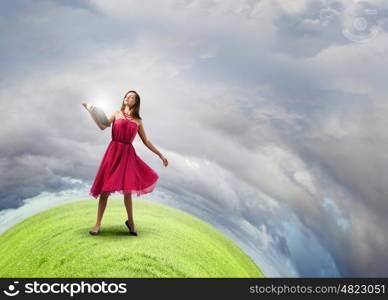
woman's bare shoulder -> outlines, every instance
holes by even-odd
[[[139,126],[139,127],[143,125],[143,123],[142,119],[135,118],[135,119],[137,122]]]

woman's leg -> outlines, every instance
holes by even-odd
[[[95,225],[92,231],[98,231],[101,225],[102,220],[103,216],[106,206],[109,195],[109,193],[107,192],[102,192],[99,199],[98,211],[97,216],[97,220]]]
[[[128,218],[128,222],[131,227],[132,231],[136,232],[136,230],[133,218],[133,210],[132,199],[131,194],[124,194],[124,201],[126,208]]]

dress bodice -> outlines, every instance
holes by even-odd
[[[116,139],[132,143],[136,135],[138,128],[138,124],[130,120],[121,118],[117,118],[117,119],[113,121],[113,124],[111,134],[112,139]]]

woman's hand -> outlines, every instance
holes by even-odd
[[[82,103],[83,106],[90,112],[93,108],[94,107],[93,104],[87,103]]]
[[[168,164],[168,160],[162,155],[160,156],[161,160],[162,158],[163,164],[166,168]]]

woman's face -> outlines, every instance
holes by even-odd
[[[131,106],[130,107],[134,105],[136,101],[135,102],[135,97],[136,97],[135,93],[131,92],[127,94],[124,100],[124,104],[127,105]]]

